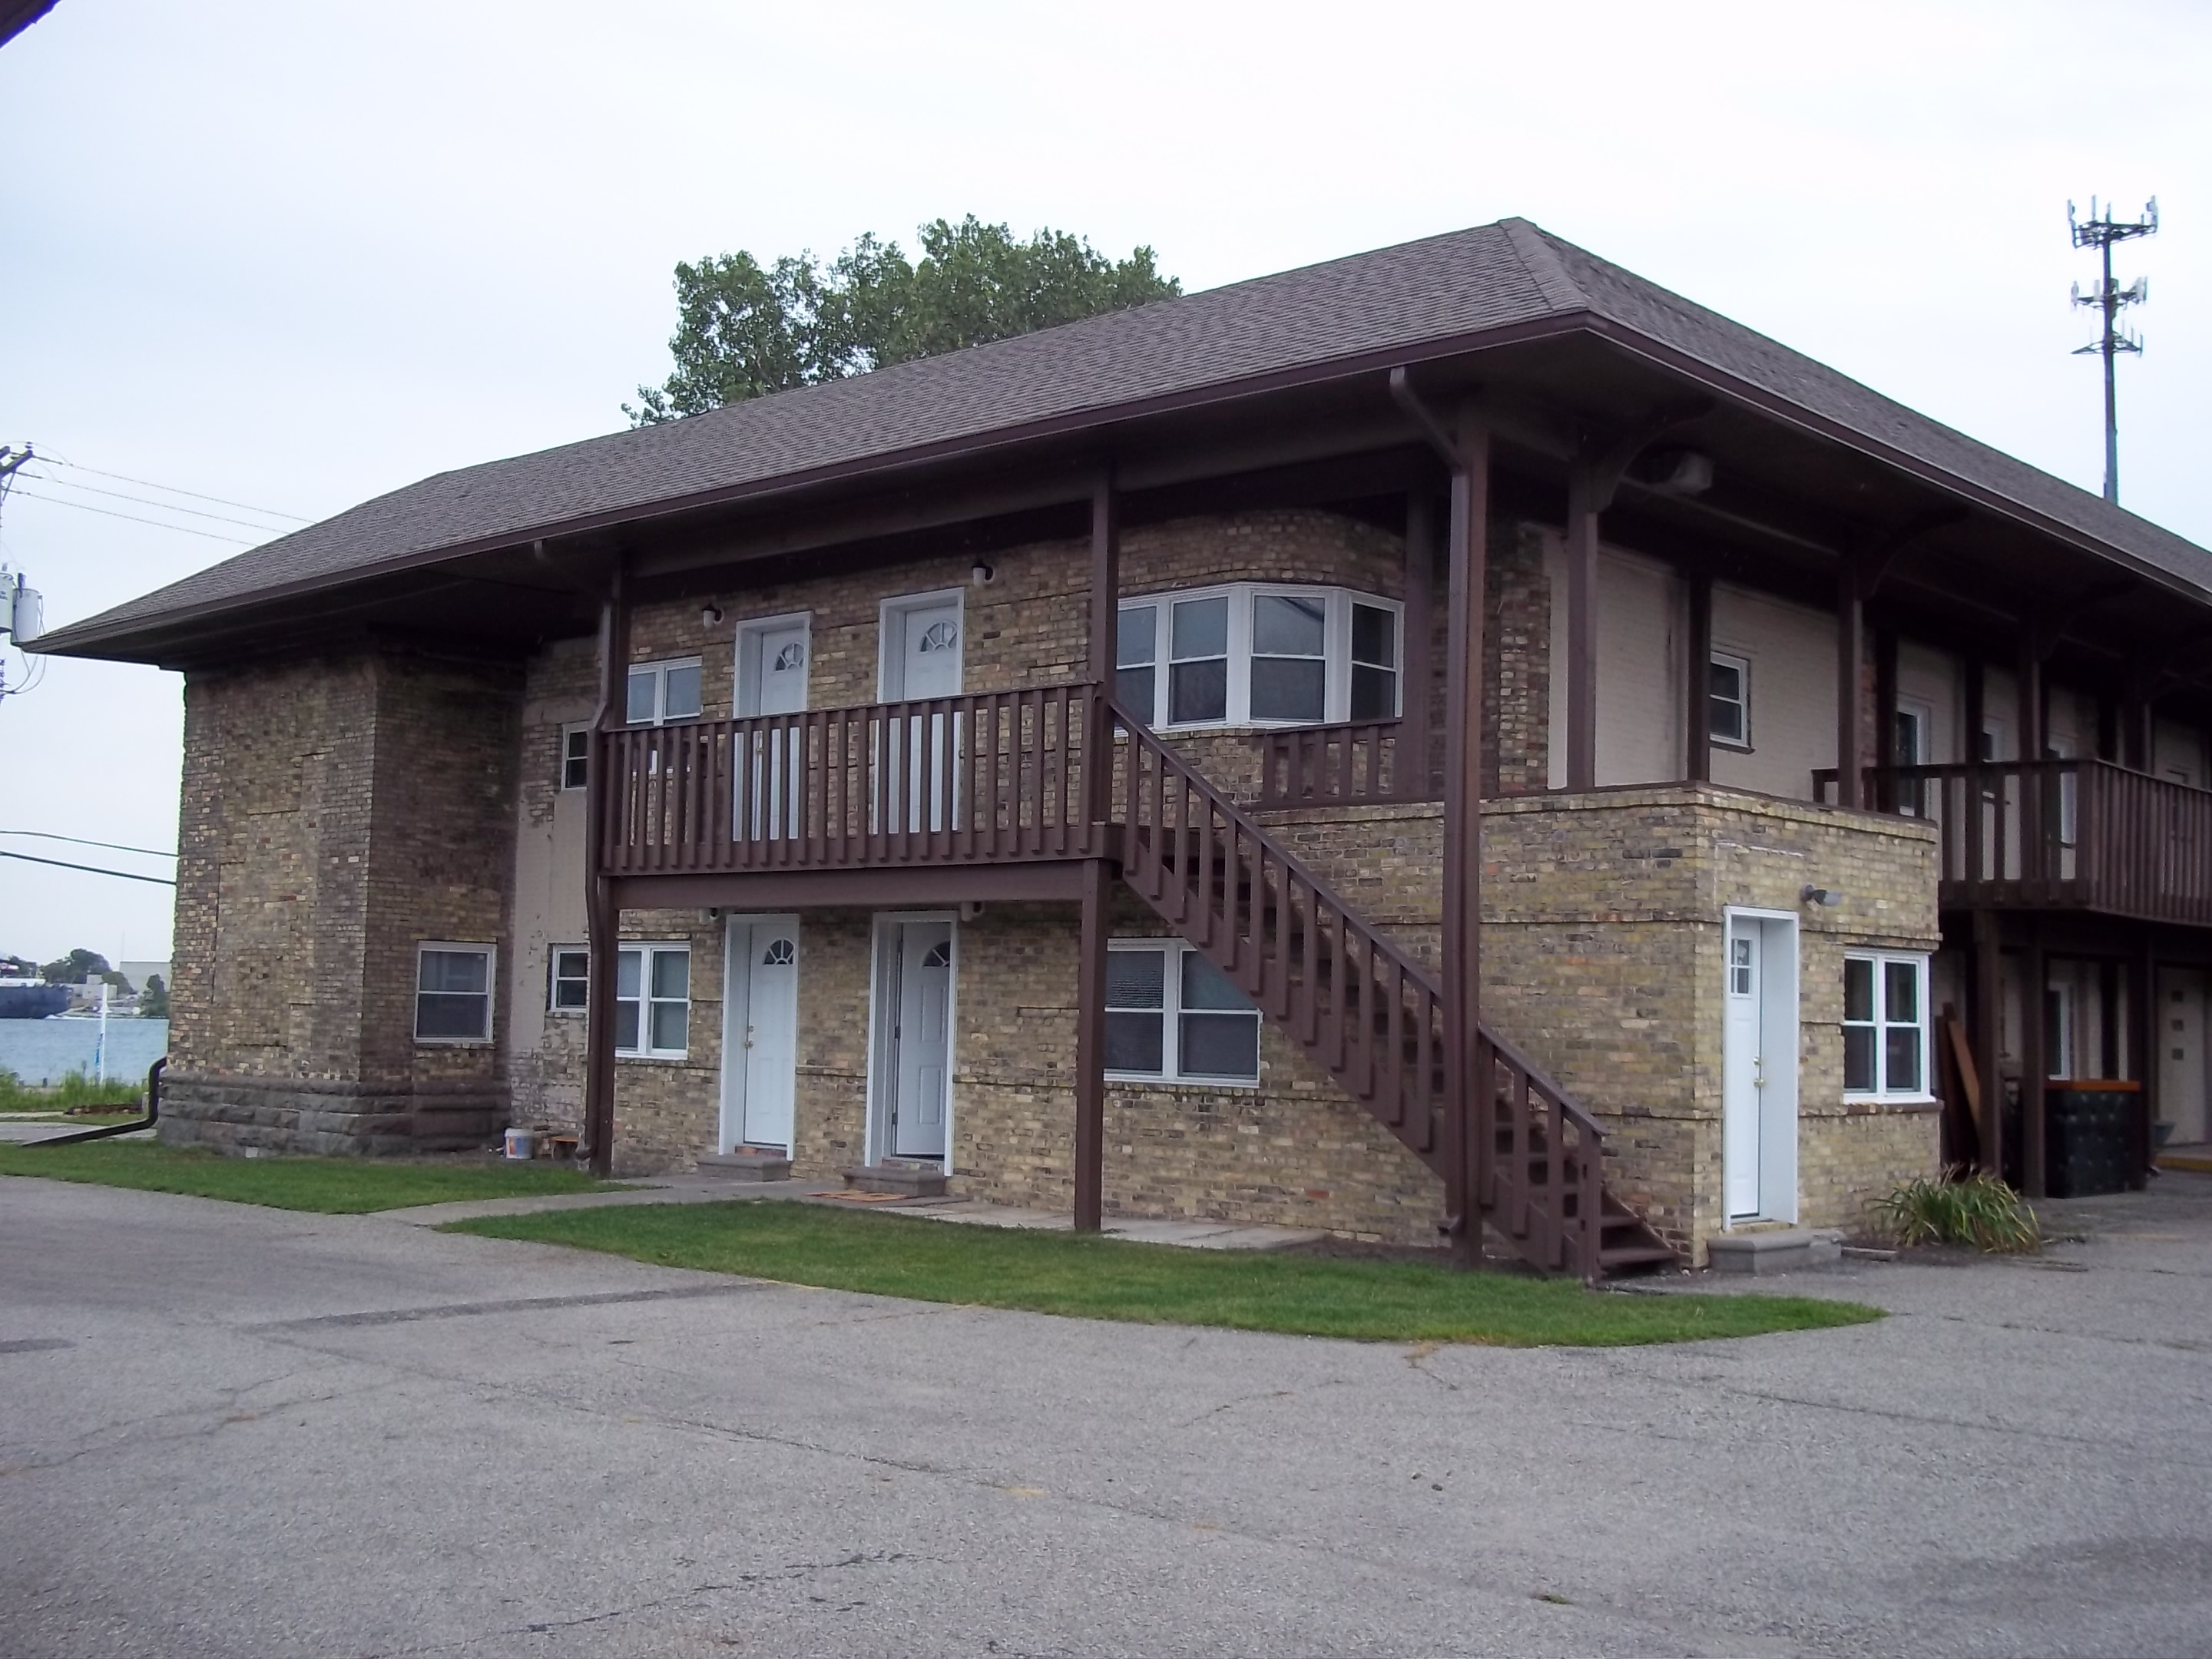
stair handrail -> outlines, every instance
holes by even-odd
[[[1525,1085],[1525,1091],[1573,1129],[1580,1160],[1573,1173],[1577,1214],[1565,1215],[1566,1148],[1559,1145],[1545,1151],[1562,1179],[1547,1193],[1553,1204],[1553,1267],[1573,1267],[1588,1283],[1601,1277],[1603,1229],[1602,1171],[1606,1131],[1571,1093],[1515,1045],[1478,1020],[1475,1034],[1479,1052],[1488,1058],[1487,1075],[1476,1081],[1469,1134],[1486,1154],[1478,1160],[1496,1193],[1478,1192],[1474,1201],[1480,1212],[1516,1208],[1524,1216],[1534,1202],[1525,1161],[1534,1153],[1522,1140],[1535,1126],[1516,1118],[1510,1121],[1510,1154],[1504,1167],[1492,1155],[1503,1119],[1512,1109],[1497,1088],[1498,1061]],[[1335,916],[1340,941],[1354,936],[1441,1012],[1443,988],[1423,964],[1367,925],[1333,890],[1238,805],[1165,744],[1147,724],[1109,693],[1104,700],[1109,720],[1127,732],[1134,745],[1283,869],[1286,888],[1298,882]],[[1136,765],[1127,766],[1123,835],[1132,838],[1138,825]],[[1524,1202],[1510,1206],[1507,1196],[1516,1190]],[[1133,851],[1133,839],[1124,842],[1125,864]],[[1523,1234],[1509,1226],[1507,1231],[1520,1243]],[[1152,859],[1160,861],[1157,836]]]

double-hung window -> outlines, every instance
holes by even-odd
[[[1711,656],[1708,668],[1708,705],[1709,736],[1712,741],[1733,747],[1748,748],[1750,744],[1749,707],[1749,664],[1744,658],[1717,653]]]
[[[588,1007],[589,957],[587,948],[575,946],[555,946],[550,953],[548,1012],[557,1013],[585,1012]]]
[[[654,725],[699,717],[702,711],[700,659],[690,658],[631,665],[627,680],[625,719],[629,726]]]
[[[1923,955],[1848,955],[1844,960],[1844,1090],[1847,1094],[1881,1097],[1923,1097],[1929,1093],[1927,991],[1928,958]]]
[[[563,791],[584,790],[588,781],[589,754],[592,729],[587,723],[562,726],[561,732],[560,788]]]
[[[1341,589],[1241,583],[1132,601],[1120,607],[1116,640],[1116,695],[1127,707],[1159,727],[1316,723],[1394,719],[1400,713],[1402,619],[1398,604]]]
[[[489,1042],[492,1036],[492,1006],[495,948],[488,944],[436,944],[418,945],[414,1036],[418,1043],[465,1044]]]
[[[688,1054],[690,946],[679,944],[626,945],[618,951],[615,1012],[615,1048],[618,1054],[644,1058],[681,1059]]]
[[[1257,1086],[1259,1013],[1229,980],[1195,949],[1177,939],[1112,941],[1108,960],[1106,1071],[1122,1079]]]

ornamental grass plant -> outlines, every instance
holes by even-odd
[[[2004,1182],[1990,1174],[1954,1168],[1935,1179],[1923,1177],[1907,1183],[1872,1206],[1880,1226],[1901,1247],[1936,1244],[1966,1245],[1990,1253],[2032,1253],[2041,1249],[2042,1238],[2035,1213]]]

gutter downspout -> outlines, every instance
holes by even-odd
[[[113,1125],[102,1126],[25,1143],[34,1147],[76,1145],[135,1133],[155,1127],[158,1121],[161,1081],[167,1062],[166,1055],[154,1062],[147,1074],[145,1095],[146,1115],[138,1121]]]

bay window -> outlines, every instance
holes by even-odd
[[[1401,608],[1394,602],[1331,587],[1297,587],[1240,583],[1193,592],[1147,597],[1120,606],[1116,636],[1116,695],[1131,711],[1162,728],[1389,720],[1399,715],[1401,700]]]

